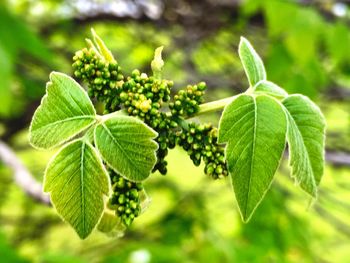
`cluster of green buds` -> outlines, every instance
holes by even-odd
[[[129,227],[135,218],[140,215],[141,211],[141,207],[140,194],[142,190],[143,192],[143,187],[141,183],[137,183],[129,181],[124,178],[113,171],[114,170],[108,169],[111,180],[113,193],[110,198],[108,204],[108,208],[115,211],[116,215],[120,218],[122,223],[127,227]]]
[[[222,178],[228,175],[224,155],[224,148],[218,144],[217,139],[217,129],[210,124],[204,124],[188,123],[188,129],[176,132],[176,140],[177,144],[181,146],[185,150],[186,150],[194,164],[194,165],[199,166],[202,160],[204,161],[205,165],[205,173],[210,176],[214,179]]]
[[[73,58],[74,77],[87,83],[89,96],[104,103],[104,113],[110,113],[122,109],[129,115],[141,119],[158,133],[156,140],[159,146],[157,153],[157,162],[154,167],[153,172],[159,171],[164,176],[167,172],[167,163],[165,159],[169,150],[179,145],[187,151],[193,163],[197,166],[203,161],[205,165],[205,173],[215,179],[224,177],[228,174],[225,161],[223,148],[217,142],[217,129],[211,125],[190,123],[184,119],[195,115],[199,110],[199,106],[203,101],[203,96],[207,87],[205,83],[201,82],[195,85],[189,85],[180,91],[171,98],[171,89],[173,85],[173,81],[162,79],[161,73],[164,63],[161,56],[162,47],[156,49],[154,58],[151,63],[153,75],[150,76],[136,69],[126,78],[121,72],[121,68],[101,39],[93,31],[94,43],[88,38],[87,42],[89,47],[76,52]],[[141,184],[129,181],[111,170],[110,171],[113,193],[109,201],[109,208],[113,210],[125,226],[129,226],[140,213],[141,209],[140,202],[140,191],[144,191]],[[166,113],[162,108],[167,102],[170,110]]]
[[[94,35],[94,40],[96,45],[94,45],[92,41],[88,39],[86,40],[89,48],[84,48],[76,52],[73,58],[73,62],[72,66],[74,70],[74,76],[78,79],[88,83],[88,93],[91,98],[95,98],[99,101],[104,102],[107,109],[119,110],[119,102],[118,97],[119,90],[123,83],[124,76],[121,72],[121,68],[108,49],[104,45],[101,39],[96,35]]]
[[[129,115],[138,117],[151,127],[157,131],[159,135],[156,140],[159,145],[159,148],[157,152],[157,162],[152,172],[158,171],[163,175],[167,173],[165,157],[168,155],[168,148],[172,148],[175,147],[175,139],[171,140],[170,134],[172,129],[177,127],[177,123],[160,110],[164,103],[170,101],[170,92],[173,82],[168,80],[158,79],[153,76],[149,77],[146,73],[142,73],[138,70],[134,70],[124,83],[119,97],[122,104]]]
[[[169,107],[173,116],[190,116],[198,112],[199,108],[199,105],[204,102],[203,96],[207,87],[205,82],[201,82],[196,85],[189,85],[184,89],[180,90],[174,97],[174,101],[170,103],[169,102]]]
[[[167,162],[165,159],[168,153],[168,149],[173,149],[176,145],[176,138],[174,130],[179,125],[164,113],[161,113],[160,116],[161,124],[159,129],[158,130],[158,136],[156,139],[157,144],[158,142],[159,147],[157,153],[157,162],[153,170],[153,172],[157,171],[158,170],[164,176],[167,172]]]
[[[124,107],[127,111],[129,115],[136,116],[143,120],[153,128],[157,128],[161,123],[159,120],[160,113],[160,109],[164,102],[168,102],[170,99],[170,90],[173,85],[173,81],[163,80],[157,79],[152,76],[149,77],[146,73],[140,73],[140,71],[136,69],[132,73],[127,79],[122,86],[122,89],[119,96],[120,100]]]

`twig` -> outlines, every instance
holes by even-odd
[[[331,164],[337,166],[350,166],[350,155],[349,153],[341,152],[331,152],[327,151],[326,154],[326,161]]]
[[[49,195],[43,193],[42,189],[42,185],[38,182],[27,169],[18,158],[13,151],[8,145],[1,141],[0,142],[0,159],[6,165],[12,169],[14,173],[14,181],[27,195],[40,202],[47,205],[51,205]],[[350,166],[350,154],[345,153],[341,152],[326,152],[326,161],[332,165],[341,166]]]
[[[0,141],[0,160],[2,160],[4,164],[11,168],[13,170],[15,183],[28,195],[34,199],[44,204],[49,205],[51,204],[49,196],[42,191],[42,186],[32,175],[26,168],[18,158],[10,147],[4,143],[5,142]]]

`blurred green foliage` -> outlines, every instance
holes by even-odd
[[[331,14],[333,1],[321,1],[324,5],[303,5],[294,1],[268,0],[246,0],[233,7],[232,14],[227,7],[218,19],[221,26],[216,28],[208,24],[204,28],[194,26],[206,20],[202,14],[191,27],[179,19],[168,22],[146,19],[108,19],[104,16],[90,19],[80,15],[73,1],[48,0],[42,1],[13,0],[0,3],[0,133],[15,150],[19,157],[39,180],[52,153],[39,152],[30,148],[27,139],[28,122],[44,91],[50,70],[72,73],[71,58],[75,51],[85,46],[84,41],[93,26],[112,50],[126,73],[135,68],[148,72],[154,49],[164,44],[165,76],[175,81],[175,88],[205,80],[208,85],[207,99],[222,98],[245,90],[248,85],[238,59],[237,48],[241,34],[249,38],[266,62],[268,78],[282,86],[289,92],[303,93],[318,101],[327,118],[327,150],[350,153],[350,41],[349,16],[337,17]],[[319,191],[319,200],[312,205],[305,201],[305,194],[289,182],[287,163],[283,164],[271,190],[249,224],[242,224],[227,180],[213,181],[202,174],[203,167],[195,168],[182,150],[176,149],[171,152],[168,160],[170,173],[165,178],[155,173],[147,182],[146,188],[152,201],[147,210],[121,238],[111,238],[99,233],[84,241],[80,241],[69,227],[62,223],[52,209],[30,199],[12,182],[11,171],[0,164],[0,262],[98,262],[347,262],[350,255],[350,237],[349,166],[339,167],[328,165]],[[203,119],[215,122],[215,115]],[[211,10],[207,10],[206,16],[210,16]]]
[[[27,78],[19,73],[16,69],[17,64],[25,64],[26,57],[29,56],[35,61],[35,59],[39,63],[48,65],[52,64],[51,60],[52,54],[45,43],[33,32],[27,26],[24,21],[17,17],[4,7],[0,5],[0,34],[1,38],[0,47],[0,77],[2,81],[2,85],[0,87],[1,92],[0,101],[0,116],[16,116],[20,112],[25,110],[26,102],[27,98],[32,98],[37,99],[43,92],[37,92],[36,84],[32,78]]]

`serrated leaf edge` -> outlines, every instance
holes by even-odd
[[[51,164],[62,150],[71,144],[72,144],[78,141],[81,141],[91,147],[93,152],[95,153],[98,160],[104,173],[107,178],[108,186],[108,193],[104,195],[103,194],[103,199],[104,207],[102,212],[94,227],[91,231],[86,237],[82,237],[77,233],[75,229],[69,222],[65,220],[61,214],[58,211],[55,204],[52,201],[50,195],[51,204],[54,209],[63,222],[68,223],[71,228],[76,232],[81,239],[85,239],[86,238],[95,230],[96,230],[102,218],[104,212],[106,208],[106,204],[107,196],[108,198],[111,194],[111,183],[110,178],[99,153],[92,144],[91,144],[87,141],[81,138],[80,138],[64,144],[61,147],[50,159],[45,169],[43,179],[42,191],[49,194],[49,196],[51,191],[46,190],[45,187],[46,183],[47,171]]]
[[[236,204],[238,208],[239,213],[243,222],[248,223],[264,198],[266,194],[270,189],[272,184],[275,179],[276,172],[277,172],[281,164],[281,160],[283,159],[283,154],[281,154],[281,156],[279,160],[279,163],[277,167],[273,177],[269,185],[263,193],[261,198],[257,203],[248,217],[245,217],[238,204],[237,200],[236,199]],[[256,95],[252,94],[246,94],[242,93],[244,94],[239,95],[236,97],[229,103],[225,106],[224,111],[223,111],[219,121],[219,130],[221,126],[222,117],[228,105],[230,105],[234,100],[243,95],[253,97],[253,98],[255,102],[255,109],[256,107],[256,97],[260,96],[264,96],[268,97],[272,99],[279,104],[285,116],[286,120],[286,126],[287,124],[284,142],[284,149],[285,151],[287,140],[286,141],[287,136],[288,122],[286,114],[280,101],[279,101],[275,98],[271,96],[263,94]],[[235,197],[235,194],[233,186],[233,180],[231,175],[229,171],[229,179],[231,184],[231,188]],[[225,148],[225,160],[227,161],[226,157],[227,155],[227,141],[223,142],[222,140],[221,142],[218,136],[218,142],[221,143],[226,143]],[[255,112],[255,116],[256,116],[256,110]],[[256,118],[255,117],[255,122],[256,122]]]
[[[97,127],[101,125],[106,130],[110,133],[105,124],[104,125],[105,122],[114,118],[132,118],[145,127],[150,131],[153,133],[154,137],[150,137],[150,140],[155,143],[156,146],[157,144],[157,150],[156,148],[153,154],[153,155],[156,161],[157,160],[156,150],[157,151],[159,146],[158,145],[153,139],[155,139],[158,135],[158,133],[156,132],[144,123],[136,118],[128,116],[115,116],[105,119],[95,126],[94,131],[94,140],[97,150],[105,163],[112,169],[126,179],[132,182],[141,182],[147,179],[150,175],[152,170],[156,164],[156,162],[153,165],[148,176],[142,180],[135,180],[130,178],[126,176],[122,173],[115,167],[103,157],[99,150],[99,147],[96,138],[97,137],[96,132]]]
[[[295,180],[295,182],[306,194],[310,195],[313,199],[317,199],[318,195],[318,185],[315,178],[313,169],[311,169],[312,171],[312,180],[314,183],[315,187],[315,191],[314,195],[306,191],[306,190],[301,187],[300,182],[297,178],[295,174],[293,172],[293,168],[291,164],[291,153],[289,153],[288,160],[288,165],[291,171],[290,172],[291,177]],[[292,94],[285,98],[286,99],[290,97],[295,97],[300,96],[311,102],[311,107],[312,105],[313,109],[317,111],[320,115],[324,125],[323,141],[323,145],[325,145],[325,138],[326,140],[325,132],[327,127],[326,120],[322,112],[318,106],[308,97],[304,95],[300,94]],[[288,116],[295,122],[292,116],[286,107],[281,103],[285,112],[286,113],[288,126],[287,127],[287,135],[289,130],[289,125],[290,125]],[[308,156],[308,161],[311,167],[309,155],[308,151],[306,149]],[[325,152],[325,148],[323,148],[323,158],[324,160]],[[291,148],[291,146],[288,142],[287,138],[288,147]],[[305,147],[304,143],[304,140],[301,135],[301,137],[303,140],[303,144]],[[297,129],[299,134],[301,134],[300,133],[299,129]],[[296,123],[295,126],[297,127]]]
[[[48,95],[48,90],[49,86],[53,84],[52,79],[52,75],[60,75],[68,77],[72,79],[78,86],[83,92],[87,99],[91,102],[89,97],[85,90],[81,87],[79,83],[77,83],[74,79],[69,76],[65,74],[60,72],[52,71],[49,76],[50,81],[46,82],[45,94],[42,98],[38,107],[35,111],[30,123],[29,129],[28,140],[30,145],[34,148],[38,150],[50,150],[63,145],[67,142],[86,129],[87,129],[96,123],[96,115],[97,117],[96,111],[94,107],[91,103],[94,113],[94,118],[93,116],[94,121],[90,124],[84,127],[79,130],[74,134],[67,138],[67,139],[55,144],[50,147],[41,147],[34,144],[33,143],[31,137],[32,139],[31,133],[32,135],[32,126],[36,115],[39,108],[42,108],[43,102],[47,99]]]

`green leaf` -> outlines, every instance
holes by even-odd
[[[158,148],[157,142],[152,141],[158,134],[141,121],[133,117],[119,116],[110,118],[96,126],[95,131],[95,143],[104,160],[111,167],[117,172],[129,180],[134,181],[141,181],[147,178],[149,175],[156,162],[156,156],[155,152]]]
[[[116,215],[115,211],[107,209],[106,209],[103,214],[97,228],[100,232],[104,233],[108,236],[113,237],[121,237],[123,236],[125,231],[126,231],[126,227],[124,225],[121,221],[120,217]]]
[[[10,116],[13,114],[15,97],[10,87],[11,87],[12,75],[14,70],[13,67],[15,59],[8,48],[4,46],[2,42],[0,42],[0,57],[3,59],[0,59],[0,77],[1,81],[0,90],[0,116]],[[0,13],[1,15],[1,10]],[[0,33],[1,35],[1,30]]]
[[[288,93],[283,89],[278,86],[272,82],[264,80],[260,81],[255,85],[253,89],[255,94],[264,94],[269,95],[275,97],[279,99],[282,99],[288,96]]]
[[[104,196],[108,196],[109,192],[109,178],[107,173],[98,154],[91,144],[82,140],[75,140],[62,148],[52,159],[48,165],[45,173],[44,184],[44,192],[50,192],[51,200],[59,215],[73,227],[78,234],[80,238],[84,239],[91,233],[100,219],[104,208]]]
[[[23,51],[28,54],[38,59],[46,64],[52,65],[56,61],[52,59],[53,53],[49,49],[47,43],[43,41],[22,18],[14,14],[11,10],[0,4],[0,28],[1,44],[6,47],[12,50],[12,54],[18,54],[18,60],[23,59]]]
[[[98,230],[105,233],[109,233],[113,231],[120,223],[120,219],[117,215],[116,217],[115,211],[109,212],[110,211],[105,211],[102,216],[100,221],[97,227]]]
[[[98,49],[100,54],[104,57],[105,60],[111,63],[116,63],[116,61],[112,53],[107,47],[103,41],[96,33],[92,27],[91,30],[93,37],[95,43]]]
[[[244,69],[250,85],[252,87],[260,81],[262,80],[266,80],[266,73],[263,62],[248,40],[243,37],[241,37],[241,38],[238,51]]]
[[[161,75],[162,69],[164,65],[164,62],[162,58],[162,54],[163,46],[161,46],[156,49],[154,54],[154,58],[151,63],[151,67],[153,72],[154,77],[158,79],[161,79]]]
[[[219,143],[227,142],[225,154],[232,183],[243,221],[248,221],[268,190],[272,181],[274,175],[278,167],[285,147],[285,143],[287,128],[286,116],[280,103],[271,97],[263,95],[256,96],[244,95],[240,95],[234,99],[231,103],[226,106],[222,115],[219,126]]]
[[[48,149],[56,146],[68,140],[82,131],[91,125],[95,122],[95,110],[87,94],[74,79],[64,74],[56,72],[52,72],[50,75],[50,82],[48,82],[46,94],[43,98],[40,105],[34,114],[31,124],[29,138],[31,144],[37,148]]]
[[[317,197],[317,186],[319,183],[323,174],[324,166],[324,154],[325,132],[325,120],[319,108],[307,97],[300,95],[291,95],[283,101],[286,111],[288,119],[288,129],[287,138],[289,149],[290,159],[289,163],[292,169],[292,175],[300,185],[302,189],[314,197]]]

